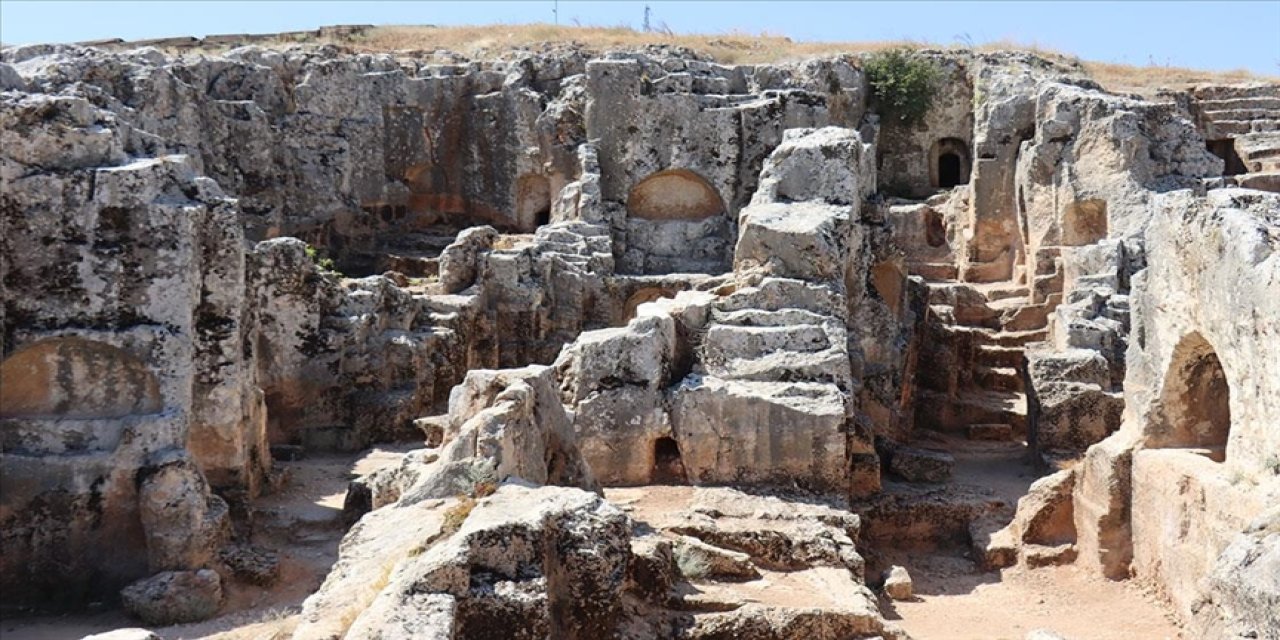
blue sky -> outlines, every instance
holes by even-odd
[[[768,32],[802,40],[853,41],[908,39],[947,43],[966,41],[977,43],[1009,39],[1060,50],[1088,59],[1141,65],[1156,64],[1223,70],[1243,68],[1280,77],[1280,0],[1248,2],[831,2],[731,1],[709,2],[560,0],[559,11],[561,24],[641,27],[645,4],[651,5],[653,25],[662,23],[677,32]],[[460,24],[552,22],[553,0],[509,2],[368,1],[364,2],[257,1],[251,2],[152,2],[0,0],[0,40],[7,44],[74,41],[113,37],[132,39],[180,35],[201,36],[216,33],[256,33],[306,29],[342,23],[401,24]]]

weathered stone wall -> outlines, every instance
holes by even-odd
[[[174,152],[191,154],[196,168],[239,197],[249,238],[296,235],[324,244],[349,271],[371,270],[371,249],[397,234],[438,223],[457,228],[485,222],[510,231],[531,231],[550,208],[551,198],[571,176],[576,145],[583,141],[581,90],[563,79],[582,73],[586,58],[580,53],[531,57],[514,63],[443,64],[381,55],[347,55],[332,47],[295,48],[279,52],[247,46],[218,58],[168,57],[151,48],[112,54],[91,48],[40,46],[6,50],[2,59],[24,80],[26,90],[53,93],[72,86],[93,95],[96,102],[141,132],[130,151],[140,155]]]
[[[270,462],[265,448],[264,413],[252,365],[251,322],[244,314],[244,247],[237,206],[210,179],[198,176],[187,156],[171,156],[129,161],[124,152],[136,132],[81,98],[6,94],[0,107],[0,170],[6,187],[0,198],[0,295],[3,299],[3,360],[0,364],[0,429],[4,433],[0,466],[5,480],[0,515],[5,550],[0,578],[13,603],[69,604],[105,595],[152,570],[198,568],[208,561],[227,506],[209,494],[205,480],[254,492]],[[184,501],[163,514],[155,500],[155,481],[187,485]]]
[[[1074,499],[1081,558],[1112,576],[1131,572],[1157,582],[1185,617],[1190,618],[1199,599],[1216,597],[1201,585],[1230,541],[1266,506],[1280,500],[1280,435],[1274,428],[1280,408],[1280,384],[1270,363],[1279,358],[1274,290],[1280,276],[1274,257],[1280,225],[1280,198],[1263,192],[1223,189],[1199,198],[1184,190],[1159,197],[1145,237],[1148,267],[1134,277],[1132,330],[1127,358],[1124,422],[1119,432],[1089,450]],[[1256,587],[1238,584],[1231,588],[1240,594]]]
[[[587,138],[598,142],[601,162],[601,196],[624,217],[615,222],[619,270],[624,273],[729,272],[736,231],[735,217],[755,191],[757,177],[766,157],[778,145],[786,128],[833,125],[859,126],[865,109],[865,82],[859,70],[844,60],[816,60],[793,66],[723,66],[695,60],[659,60],[645,56],[628,56],[594,61],[587,64]],[[666,185],[646,190],[646,181],[667,176]]]
[[[1172,106],[1121,98],[1098,91],[1056,83],[1042,85],[1037,96],[1035,137],[1022,145],[1017,168],[1018,199],[1028,274],[1045,275],[1041,253],[1056,247],[1089,245],[1105,238],[1125,238],[1141,232],[1150,216],[1150,200],[1154,193],[1173,189],[1200,187],[1201,179],[1221,174],[1221,161],[1208,152],[1193,125]]]
[[[558,362],[564,401],[575,408],[575,422],[584,455],[605,485],[687,482],[698,484],[790,484],[862,495],[877,489],[879,472],[871,431],[901,429],[903,381],[910,379],[908,349],[914,312],[909,308],[906,276],[893,266],[883,219],[861,215],[861,203],[873,186],[872,147],[851,129],[827,128],[790,130],[762,170],[755,198],[740,214],[734,277],[717,290],[683,292],[639,306],[636,317],[624,327],[587,332],[565,349]],[[864,372],[863,344],[869,345],[877,388],[865,397],[879,401],[872,418],[859,413]],[[890,266],[873,277],[871,265],[876,258]]]
[[[904,124],[891,118],[883,119],[877,147],[877,162],[879,191],[894,196],[924,198],[938,191],[937,156],[950,149],[960,156],[963,175],[960,184],[966,183],[973,158],[971,153],[974,133],[974,89],[965,57],[929,52],[923,56],[938,66],[941,75],[931,108],[918,123]]]
[[[1159,192],[1177,188],[1203,189],[1201,180],[1220,171],[1221,162],[1206,150],[1194,127],[1173,106],[1119,98],[1091,89],[1056,83],[1041,83],[1037,97],[1035,138],[1022,143],[1017,168],[1018,212],[1025,250],[1023,266],[1034,300],[1050,309],[1050,346],[1028,353],[1029,441],[1039,455],[1073,457],[1119,427],[1125,350],[1128,344],[1131,276],[1146,265],[1141,234],[1154,214],[1153,200]],[[1099,356],[1105,366],[1100,372],[1086,363]]]

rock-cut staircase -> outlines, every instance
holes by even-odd
[[[930,430],[965,433],[970,439],[1005,440],[1026,435],[1026,399],[1024,384],[1024,346],[1048,338],[1048,316],[1062,300],[1063,271],[1058,247],[1048,247],[1038,252],[1036,273],[1028,277],[1023,268],[1017,267],[1011,280],[988,282],[959,281],[956,268],[919,270],[929,285],[929,314],[926,337],[918,365],[918,395],[916,425]],[[969,273],[982,273],[984,269],[972,269]]]

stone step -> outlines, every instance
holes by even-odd
[[[1280,97],[1268,95],[1261,96],[1227,98],[1223,99],[1203,100],[1199,102],[1200,108],[1206,112],[1213,111],[1251,109],[1275,110],[1280,111]]]
[[[1235,176],[1237,183],[1240,187],[1280,193],[1280,170],[1277,171],[1253,173]]]
[[[1001,318],[1001,327],[1006,331],[1023,331],[1044,329],[1048,324],[1048,316],[1062,301],[1062,293],[1054,293],[1049,295],[1044,303],[1023,306],[1015,309],[1006,309]]]
[[[1222,120],[1213,122],[1211,126],[1213,133],[1220,136],[1236,136],[1259,132],[1280,131],[1280,120]]]
[[[1065,281],[1064,270],[1061,268],[1059,260],[1058,266],[1053,273],[1049,274],[1039,275],[1035,276],[1033,289],[1034,293],[1034,300],[1043,301],[1053,294],[1062,293]]]
[[[1008,424],[1015,435],[1026,434],[1026,395],[1021,393],[992,391],[973,391],[964,393],[957,397],[951,397],[939,392],[923,389],[918,392],[917,425],[925,428],[950,432],[963,432],[972,424]]]
[[[968,440],[989,441],[1008,441],[1013,439],[1013,429],[1011,425],[1004,423],[979,423],[968,425],[966,432]]]
[[[783,351],[795,353],[814,353],[830,348],[831,344],[823,327],[809,324],[781,326],[750,326],[713,324],[707,331],[703,342],[707,360],[720,361],[732,359],[757,359],[772,353]]]
[[[1027,296],[1021,297],[1010,297],[991,301],[988,306],[999,313],[1003,314],[1016,312],[1020,308],[1032,304]]]
[[[992,332],[987,336],[986,340],[988,344],[1007,346],[1023,346],[1035,342],[1041,342],[1048,339],[1048,332],[1047,328],[1042,328],[1022,331],[1004,331]]]
[[[729,311],[712,310],[712,321],[719,324],[748,327],[782,327],[802,325],[821,325],[833,318],[807,310],[791,308],[786,308],[773,311],[762,309],[744,309]]]
[[[990,390],[1019,392],[1023,391],[1023,380],[1018,367],[995,367],[979,365],[974,369],[974,381],[983,389]]]
[[[1023,366],[1024,351],[1021,346],[979,345],[976,350],[975,359],[977,364],[995,368],[1008,367],[1019,369]]]
[[[978,327],[994,327],[998,325],[1000,312],[989,305],[986,297],[974,284],[962,282],[929,282],[929,300],[931,305],[946,305],[952,308],[950,314],[952,323]]]
[[[975,287],[990,301],[994,301],[1003,299],[1020,297],[1025,298],[1030,294],[1030,290],[1026,286],[1012,282],[1004,281],[1005,282],[987,283]]]
[[[971,262],[965,266],[960,276],[965,282],[976,283],[989,283],[1007,281],[1012,277],[1012,265],[1005,261],[995,261],[991,262]]]
[[[794,352],[781,351],[754,358],[705,359],[702,365],[708,375],[724,379],[763,382],[830,383],[847,385],[849,381],[840,379],[838,372],[848,370],[848,356],[844,351],[833,349],[827,352],[800,357]]]
[[[1269,109],[1227,109],[1225,110],[1206,110],[1202,112],[1204,117],[1212,122],[1227,121],[1279,120],[1280,118],[1280,111]]]
[[[1203,102],[1242,98],[1275,97],[1280,96],[1280,85],[1270,84],[1259,84],[1250,86],[1214,86],[1198,89],[1193,92],[1196,97]]]
[[[1280,158],[1280,146],[1269,148],[1262,148],[1244,152],[1242,160],[1251,161],[1263,160],[1273,158]]]
[[[908,263],[908,272],[913,275],[918,275],[928,280],[938,281],[945,280],[955,280],[958,276],[958,267],[953,263]]]

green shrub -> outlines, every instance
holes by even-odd
[[[337,268],[333,259],[329,257],[321,256],[320,251],[314,246],[307,244],[304,250],[306,256],[315,263],[320,270],[338,277],[344,276]]]
[[[870,54],[863,65],[869,82],[875,107],[884,119],[906,125],[916,124],[929,111],[941,79],[941,70],[934,61],[909,48],[896,48]]]

